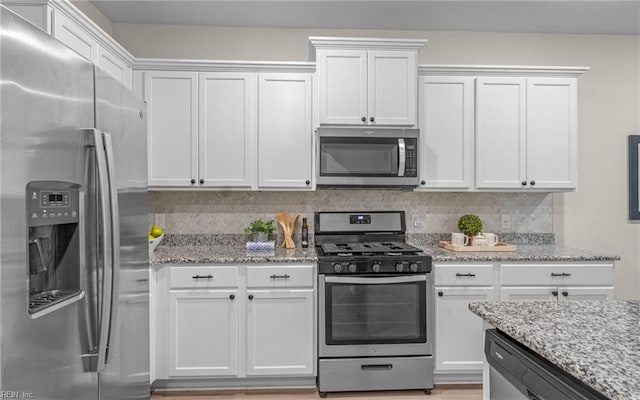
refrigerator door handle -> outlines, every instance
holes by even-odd
[[[100,319],[98,327],[97,354],[96,372],[102,371],[107,361],[108,340],[111,316],[110,316],[112,305],[113,261],[113,256],[112,245],[113,241],[112,216],[112,209],[110,191],[110,185],[104,140],[102,132],[96,129],[89,130],[92,134],[95,147],[96,166],[98,174],[97,184],[99,195],[99,208],[102,215],[102,259],[103,269],[102,290],[99,307],[100,307],[99,313]]]
[[[120,245],[119,204],[116,180],[115,163],[112,141],[110,133],[103,132],[104,145],[109,184],[109,193],[111,208],[111,249],[112,253],[111,276],[111,296],[109,326],[106,345],[105,364],[109,363],[113,359],[113,354],[110,350],[110,346],[115,340],[118,322],[119,283],[120,267]]]

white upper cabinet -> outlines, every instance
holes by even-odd
[[[333,50],[331,51],[318,51],[317,72],[319,83],[319,111],[321,124],[366,124],[368,111],[367,104],[367,51]]]
[[[315,50],[315,59],[317,63],[319,124],[324,125],[388,125],[411,126],[416,125],[417,101],[416,83],[417,73],[417,53],[427,41],[421,40],[398,40],[347,38],[327,38],[311,37],[310,41]]]
[[[311,188],[312,164],[312,125],[311,118],[312,114],[311,93],[312,83],[311,74],[289,74],[273,73],[259,75],[259,92],[258,163],[258,188]]]
[[[255,179],[256,157],[256,74],[240,73],[222,73],[210,72],[199,74],[199,141],[198,174],[199,184],[203,187],[242,187],[250,189]]]
[[[98,60],[98,42],[85,30],[74,21],[62,13],[58,12],[54,14],[53,36],[86,59],[96,64]]]
[[[482,189],[512,189],[571,190],[577,188],[577,95],[575,78],[479,77],[476,82],[476,111],[476,187]]]
[[[416,89],[417,67],[417,52],[409,51],[370,51],[368,55],[368,80],[367,84],[368,102],[368,124],[383,125],[405,125],[412,126],[416,124],[416,108],[417,94]]]
[[[474,77],[444,76],[426,76],[419,79],[419,121],[421,146],[420,155],[420,174],[421,180],[419,188],[428,189],[438,189],[469,190],[472,185],[473,162],[474,116]]]
[[[148,109],[149,185],[154,188],[179,187],[253,190],[260,189],[312,189],[312,74],[308,72],[262,72],[244,72],[256,67],[247,64],[235,69],[239,72],[223,71],[206,71],[194,72],[182,70],[164,71],[154,69],[136,73],[136,86],[143,82],[143,93]],[[188,62],[176,62],[172,66],[185,68]],[[218,65],[211,62],[211,69]]]
[[[521,188],[521,182],[526,181],[526,115],[525,78],[487,78],[481,77],[477,79],[476,152],[476,188]]]
[[[144,74],[144,97],[147,102],[148,152],[149,186],[191,187],[197,185],[198,169],[197,161],[198,137],[198,74],[193,72],[169,71],[149,71]]]
[[[20,0],[8,0],[1,3],[39,28],[56,38],[83,57],[96,65],[120,82],[128,88],[132,88],[132,65],[134,61],[134,57],[107,34],[69,1],[43,0],[28,2]]]
[[[558,78],[528,78],[527,83],[527,172],[528,184],[532,187],[555,189],[568,189],[577,187],[577,89],[576,79]]]

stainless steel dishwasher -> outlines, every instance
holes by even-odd
[[[517,400],[521,399],[538,400],[600,400],[608,399],[585,384],[505,334],[495,329],[486,330],[485,339],[485,354],[490,367],[490,400]]]

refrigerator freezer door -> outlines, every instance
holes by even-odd
[[[127,89],[102,71],[96,68],[96,128],[110,135],[113,152],[113,165],[119,207],[120,253],[119,271],[115,271],[114,296],[118,307],[111,312],[115,317],[111,322],[108,362],[100,372],[100,400],[133,399],[149,399],[150,394],[149,335],[149,258],[147,232],[148,219],[147,196],[147,157],[145,104]]]
[[[82,354],[90,353],[87,326],[79,323],[79,316],[86,307],[86,298],[38,318],[30,318],[28,314],[28,273],[27,256],[28,246],[25,189],[29,181],[64,181],[84,186],[87,159],[86,138],[82,128],[92,127],[94,120],[93,66],[51,37],[0,6],[0,102],[2,114],[0,129],[0,207],[1,229],[0,238],[2,391],[17,391],[25,398],[60,400],[86,400],[97,399],[97,374],[84,372]]]

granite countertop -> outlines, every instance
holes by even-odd
[[[581,301],[579,302],[526,302],[470,303],[469,309],[497,328],[610,399],[640,400],[640,301]]]
[[[274,251],[261,252],[247,251],[245,247],[245,239],[242,235],[232,234],[182,234],[167,236],[151,255],[150,264],[183,263],[251,263],[274,262],[317,262],[317,257],[313,241],[306,250],[298,246],[294,249],[284,249],[277,246]],[[438,247],[438,241],[449,239],[447,234],[409,234],[406,239],[408,243],[423,249],[425,253],[432,255],[434,262],[501,262],[508,261],[555,262],[606,261],[619,260],[621,257],[584,250],[555,246],[553,234],[519,234],[503,235],[508,242],[516,244],[516,252],[455,252]],[[276,244],[282,243],[281,238],[276,238]],[[299,238],[294,238],[295,242],[299,244]]]
[[[431,246],[421,246],[425,252],[432,255],[434,262],[458,262],[491,261],[495,262],[510,261],[555,262],[570,261],[574,262],[579,261],[607,261],[620,260],[619,256],[608,255],[600,253],[579,249],[560,247],[553,245],[516,245],[516,251],[512,252],[458,252],[447,250],[433,245]]]
[[[150,256],[150,264],[154,265],[161,264],[181,264],[204,263],[261,263],[316,262],[317,258],[314,247],[304,248],[297,247],[293,249],[285,249],[277,246],[274,250],[268,250],[250,251],[245,248],[243,244],[230,245],[193,245],[171,246],[158,246]]]

